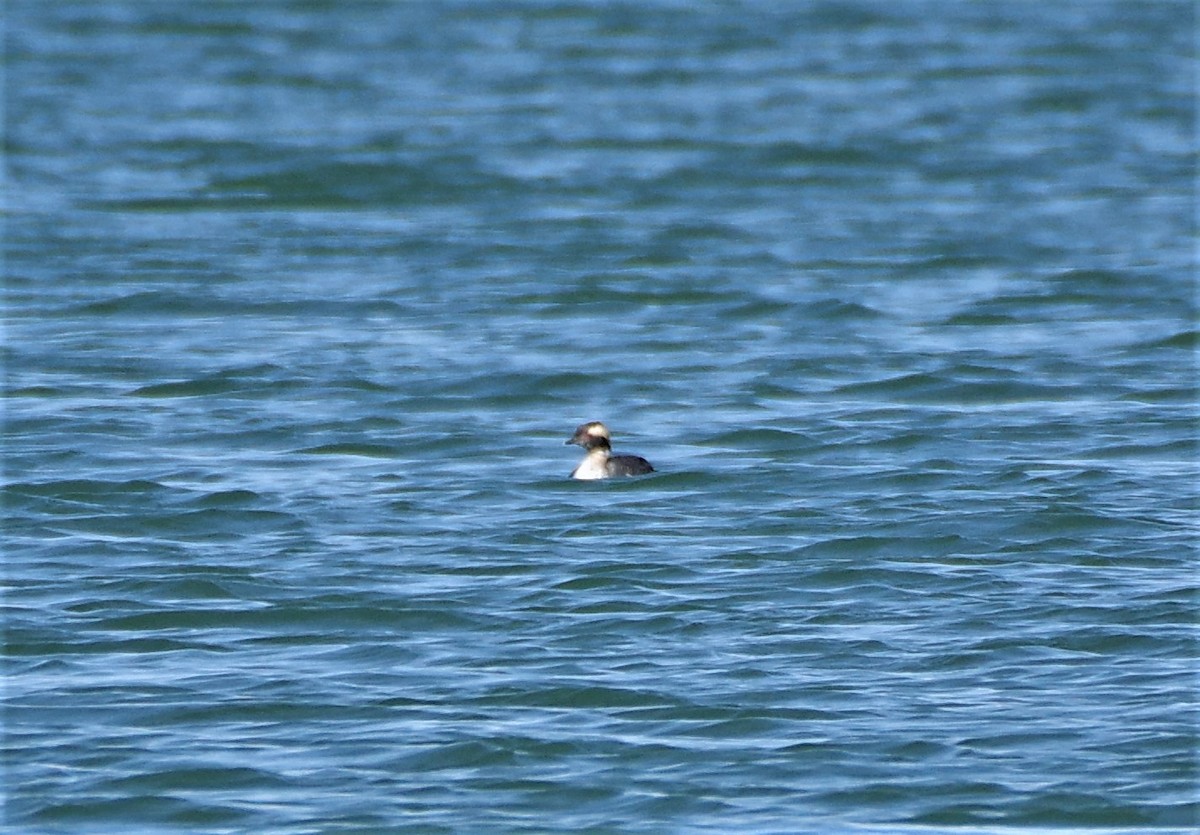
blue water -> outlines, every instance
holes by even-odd
[[[1196,96],[1195,14],[1188,2],[524,3],[7,2],[5,70],[4,820],[11,831],[837,832],[1186,831],[1197,824]],[[617,450],[647,456],[659,472],[645,478],[583,483],[567,479],[580,451],[562,443],[582,420],[609,424]]]

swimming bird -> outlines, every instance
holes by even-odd
[[[571,472],[571,478],[583,480],[603,479],[615,476],[633,476],[654,472],[652,465],[642,457],[634,455],[612,455],[611,450],[611,435],[604,423],[593,421],[579,425],[572,437],[565,442],[566,445],[575,444],[582,446],[587,452],[586,458]]]

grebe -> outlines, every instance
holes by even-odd
[[[615,476],[633,476],[654,472],[652,465],[642,457],[633,455],[611,455],[611,436],[606,426],[602,422],[595,421],[579,425],[572,437],[565,444],[578,444],[588,451],[583,461],[571,472],[571,478],[583,480],[603,479]]]

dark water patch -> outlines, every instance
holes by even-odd
[[[1156,404],[1161,403],[1190,407],[1195,404],[1199,388],[1195,385],[1185,385],[1183,386],[1166,386],[1151,388],[1144,387],[1135,392],[1127,391],[1119,396],[1120,401]]]
[[[67,479],[62,480],[39,482],[18,482],[5,485],[4,494],[6,502],[16,499],[33,499],[48,500],[68,509],[72,507],[99,507],[143,502],[147,500],[159,502],[173,498],[177,495],[171,488],[154,481],[139,479],[112,481],[93,479]]]
[[[407,164],[399,161],[297,159],[251,175],[215,179],[209,188],[220,204],[238,206],[261,204],[276,207],[286,205],[328,209],[349,208],[361,205],[395,205],[459,202],[467,194],[477,200],[488,192],[498,196],[511,191],[505,179],[481,169],[476,158],[469,155],[446,154],[442,156],[427,156],[418,163]]]
[[[96,826],[119,826],[120,822],[131,819],[174,826],[199,825],[225,825],[245,818],[242,810],[195,802],[165,795],[151,794],[123,794],[119,797],[79,802],[71,801],[50,803],[32,813],[31,818],[43,824],[60,824]]]
[[[1144,657],[1159,654],[1176,646],[1175,641],[1169,638],[1160,639],[1155,636],[1131,633],[1127,628],[1106,628],[1099,626],[1092,626],[1087,628],[1049,636],[1048,645],[1070,652],[1087,653],[1097,655],[1117,655],[1136,654]],[[1107,612],[1100,623],[1111,620],[1112,612]]]
[[[1200,346],[1200,330],[1192,329],[1188,330],[1182,330],[1169,336],[1138,342],[1129,347],[1134,351],[1150,351],[1165,348],[1175,348],[1195,352]]]
[[[369,606],[345,603],[341,604],[317,598],[317,602],[291,603],[266,606],[211,608],[172,608],[114,616],[95,622],[96,628],[131,632],[175,630],[236,630],[262,634],[291,629],[327,629],[333,632],[353,632],[363,629],[378,632],[402,634],[423,630],[432,632],[472,628],[482,624],[478,616],[460,606],[455,610],[452,599],[422,603],[397,603],[393,606]]]
[[[147,592],[153,590],[153,600],[169,600],[181,605],[185,601],[199,600],[216,601],[241,601],[245,599],[243,595],[247,591],[257,590],[261,593],[264,589],[252,582],[231,582],[221,577],[211,578],[197,572],[197,575],[153,584],[153,589],[147,588]]]
[[[876,156],[869,148],[863,146],[825,145],[787,141],[748,146],[742,149],[731,148],[731,152],[743,153],[749,155],[748,163],[756,167],[770,168],[778,166],[817,167],[827,166],[854,169],[877,161]]]
[[[905,373],[874,381],[852,383],[840,387],[835,391],[841,396],[857,396],[888,397],[918,404],[981,405],[1033,402],[1038,403],[1069,399],[1069,390],[1060,385],[1038,383],[1006,372],[998,374],[987,369],[953,369],[945,374],[920,372]],[[971,379],[982,372],[982,376],[998,376],[1003,379]]]
[[[1185,826],[1194,821],[1196,805],[1184,804],[1153,810],[1130,803],[1123,803],[1100,793],[1081,791],[1058,791],[1014,798],[1005,808],[1009,810],[999,815],[995,808],[986,803],[968,804],[948,803],[942,808],[915,816],[911,822],[932,826],[965,826],[996,825],[998,817],[1006,826],[1023,827],[1097,827],[1121,829],[1130,827]]]
[[[839,388],[836,392],[842,395],[870,395],[889,394],[897,396],[929,395],[939,390],[944,390],[947,384],[945,380],[923,372],[913,372],[895,375],[875,381],[850,383]]]
[[[400,449],[395,446],[380,444],[356,443],[332,443],[294,450],[294,454],[323,455],[361,457],[391,459],[395,459]]]
[[[885,314],[859,302],[853,302],[835,298],[827,298],[808,303],[806,312],[808,317],[821,322],[871,321],[883,318]]]
[[[673,308],[686,307],[719,307],[740,303],[741,296],[731,291],[712,290],[702,286],[691,288],[677,285],[655,287],[649,283],[639,287],[623,280],[616,282],[601,279],[587,288],[581,288],[577,300],[581,302],[594,301],[601,302],[611,310],[636,310],[646,307],[668,306]],[[565,303],[571,302],[566,298]]]
[[[242,297],[232,292],[220,294],[208,289],[188,291],[157,289],[118,294],[101,299],[66,304],[56,312],[68,317],[95,316],[126,320],[133,329],[150,330],[155,320],[138,317],[175,317],[176,326],[226,328],[231,319],[252,320],[257,317],[310,318],[317,320],[344,317],[402,315],[411,309],[409,305],[385,298],[354,298],[340,295],[334,298]]]
[[[143,510],[135,514],[126,513],[118,515],[78,515],[56,521],[53,527],[54,531],[122,538],[133,541],[149,538],[166,538],[192,541],[231,542],[241,536],[299,531],[303,526],[302,519],[290,513],[268,510],[235,510],[216,508],[206,508],[187,512],[156,512]]]
[[[189,293],[156,289],[152,290],[143,290],[84,303],[70,311],[78,315],[112,316],[117,315],[183,314],[216,315],[225,306],[218,297],[205,294]]]
[[[516,690],[506,689],[491,693],[479,700],[483,704],[519,704],[554,709],[618,709],[641,708],[664,704],[664,696],[657,692],[613,687],[580,685],[576,686],[557,686]]]
[[[1088,448],[1085,453],[1088,458],[1100,461],[1124,459],[1146,461],[1154,460],[1182,462],[1193,460],[1197,449],[1197,440],[1182,438],[1153,443],[1122,442],[1108,443]]]
[[[134,396],[148,398],[182,398],[234,394],[251,394],[262,397],[296,388],[298,384],[286,376],[281,368],[273,365],[260,365],[243,368],[229,369],[185,380],[151,384],[139,387],[130,393]]]
[[[12,398],[58,398],[66,396],[72,391],[69,388],[60,386],[40,385],[34,385],[9,390],[7,394]]]
[[[91,614],[92,612],[129,611],[143,610],[152,608],[154,604],[130,598],[97,598],[91,598],[64,606],[64,611],[75,614],[84,615]]]
[[[424,772],[445,770],[472,769],[486,768],[499,765],[509,765],[515,761],[516,755],[509,746],[479,741],[469,741],[437,746],[430,746],[430,750],[409,754],[397,765],[403,769]]]
[[[749,453],[765,454],[796,451],[813,448],[814,444],[811,438],[800,431],[762,427],[741,429],[717,433],[703,439],[702,445],[727,450],[739,450]]]
[[[805,559],[839,557],[870,556],[880,556],[888,552],[892,544],[892,538],[866,535],[837,537],[803,546],[798,549],[797,556]]]
[[[1114,293],[1125,293],[1129,291],[1132,277],[1129,273],[1105,269],[1070,269],[1052,276],[1048,280],[1054,288],[1054,296],[1071,299],[1087,296],[1109,297]]]
[[[657,232],[657,236],[663,241],[689,243],[700,241],[712,241],[749,243],[755,240],[753,236],[733,224],[721,223],[711,219],[672,223]]]
[[[942,324],[953,327],[1000,327],[1008,325],[1025,325],[1024,319],[1014,314],[984,310],[974,309],[965,312],[957,313],[947,318]]]
[[[263,501],[263,496],[251,490],[243,489],[231,489],[208,493],[197,498],[194,503],[201,507],[218,509],[223,508],[237,508],[256,505]]]
[[[113,790],[144,794],[180,792],[188,792],[196,790],[268,790],[278,788],[286,788],[292,784],[276,774],[259,769],[241,767],[181,766],[143,774],[115,778],[104,782],[101,791]]]
[[[370,393],[389,393],[393,391],[392,387],[385,383],[379,381],[356,376],[352,376],[341,379],[337,382],[338,387],[354,391],[358,391]],[[376,425],[385,425],[392,426],[393,424],[376,421]]]
[[[1094,317],[1096,309],[1107,310],[1111,308],[1111,299],[1103,295],[1092,295],[1082,292],[1069,292],[1047,291],[1043,292],[1013,293],[1000,295],[974,302],[947,320],[947,324],[971,324],[1027,325],[1048,321],[1069,322],[1089,318],[1089,307]]]
[[[53,656],[64,658],[83,656],[95,656],[106,657],[115,655],[178,654],[198,652],[220,652],[225,650],[220,641],[197,638],[141,637],[126,639],[50,640],[26,634],[22,630],[12,629],[9,634],[5,650],[14,657],[38,657]]]

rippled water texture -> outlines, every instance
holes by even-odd
[[[1197,822],[1196,598],[1195,15],[1188,2],[525,3],[7,2],[6,9],[6,317],[4,817],[13,831],[258,831],[981,832],[1057,828],[1186,831]],[[580,421],[606,420],[618,450],[647,456],[658,471],[646,478],[580,484],[566,479],[580,452],[562,443]]]

